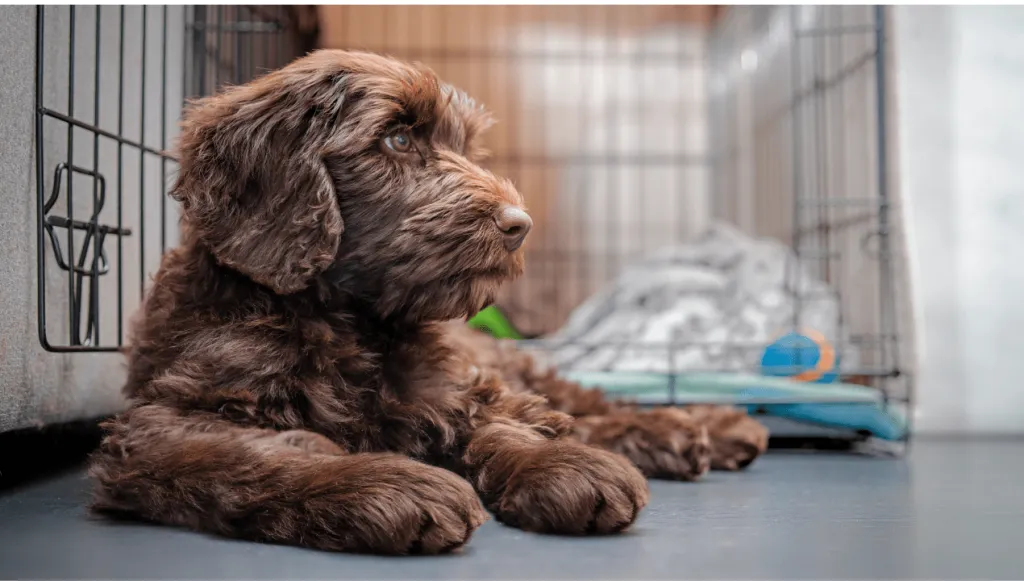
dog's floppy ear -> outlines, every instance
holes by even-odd
[[[242,86],[235,87],[194,103],[186,114],[179,143],[180,169],[171,196],[181,202],[185,224],[200,243],[210,250],[218,262],[240,272],[281,295],[301,291],[334,260],[343,229],[333,180],[324,166],[321,152],[331,129],[340,117],[343,95],[340,76],[285,68]]]

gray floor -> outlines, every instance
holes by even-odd
[[[188,532],[141,525],[111,524],[89,520],[81,508],[88,489],[79,472],[0,496],[0,578],[390,578],[462,579],[605,578],[651,579],[712,578],[858,578],[1024,578],[1024,442],[917,442],[906,459],[883,459],[834,454],[772,453],[744,474],[715,474],[701,484],[652,483],[652,501],[632,532],[614,538],[568,539],[536,536],[487,522],[461,554],[442,557],[386,558],[329,554],[292,548],[224,540]]]

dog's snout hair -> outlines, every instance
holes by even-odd
[[[453,191],[464,192],[470,199],[463,202],[465,206],[478,205],[480,209],[478,216],[480,220],[479,226],[487,236],[497,235],[502,245],[510,252],[518,250],[532,226],[532,220],[524,208],[522,197],[510,180],[498,177],[461,156],[445,153],[442,157],[440,165],[444,175],[442,180],[449,183],[439,185],[439,189]]]
[[[491,172],[470,161],[467,157],[450,152],[442,152],[439,156],[439,164],[440,168],[448,179],[461,181],[480,196],[484,202],[497,206],[502,205],[523,205],[523,198],[509,179],[496,176]]]

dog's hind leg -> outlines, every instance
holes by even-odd
[[[648,410],[620,409],[604,415],[595,415],[576,418],[572,433],[575,438],[589,445],[604,448],[627,457],[649,478],[690,481],[699,479],[710,469],[711,445],[706,429],[686,413],[674,408],[665,407]]]
[[[698,479],[706,473],[711,464],[711,445],[707,429],[698,421],[685,412],[675,408],[640,409],[627,403],[607,398],[601,390],[588,388],[559,376],[556,372],[549,370],[542,374],[534,373],[528,365],[519,365],[518,368],[528,370],[519,377],[530,391],[545,396],[552,408],[576,417],[571,435],[586,444],[607,449],[627,457],[649,478],[691,481]]]
[[[572,435],[587,444],[607,449],[626,456],[648,477],[691,481],[706,473],[708,462],[713,470],[737,470],[745,468],[764,452],[767,446],[768,432],[762,425],[739,409],[726,406],[695,406],[691,408],[666,408],[643,410],[628,402],[609,398],[599,389],[585,387],[558,374],[557,370],[541,367],[530,353],[471,329],[461,324],[450,327],[451,336],[474,355],[479,364],[498,372],[508,385],[545,397],[552,409],[571,415],[576,419]]]
[[[712,453],[711,466],[713,470],[737,471],[745,469],[767,450],[769,441],[769,431],[758,421],[739,408],[723,405],[692,405],[684,408],[686,412],[707,429],[712,442]]]
[[[627,456],[647,477],[682,480],[696,480],[708,470],[709,461],[711,470],[743,470],[767,450],[769,433],[762,424],[738,408],[720,405],[644,410],[627,402],[608,398],[600,389],[588,388],[567,379],[550,369],[540,371],[529,353],[510,349],[500,353],[499,368],[508,382],[522,385],[527,390],[544,396],[552,408],[576,417],[573,435],[588,444],[608,449]]]
[[[161,406],[149,405],[133,408],[106,425],[107,434],[89,469],[96,486],[92,508],[98,512],[123,515],[225,536],[338,551],[396,554],[445,552],[462,546],[487,517],[471,485],[456,474],[392,454],[348,454],[322,435],[299,430],[281,432],[235,425],[209,413],[182,412]]]

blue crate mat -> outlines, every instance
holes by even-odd
[[[822,384],[797,382],[782,378],[736,373],[688,373],[672,375],[656,373],[594,372],[567,372],[567,377],[585,386],[599,388],[609,395],[651,405],[676,404],[726,404],[745,407],[750,411],[759,409],[770,415],[817,425],[866,433],[883,440],[898,441],[906,435],[907,426],[905,417],[884,403],[882,395],[878,390],[856,385],[841,383]]]

